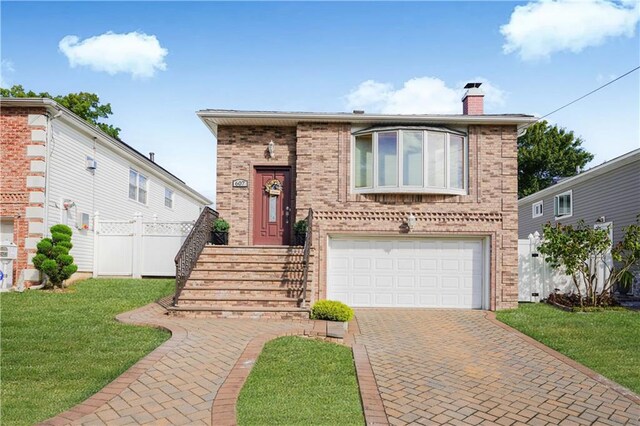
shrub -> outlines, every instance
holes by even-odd
[[[315,303],[312,307],[311,314],[312,319],[334,321],[348,321],[352,319],[354,315],[354,310],[340,301],[322,300]]]
[[[302,234],[306,233],[307,229],[307,222],[305,219],[297,221],[294,225],[294,232],[297,233]]]
[[[32,260],[35,267],[46,275],[47,279],[45,283],[45,287],[61,287],[64,281],[77,271],[77,266],[73,262],[73,257],[68,253],[73,246],[71,242],[72,229],[65,225],[54,225],[50,229],[52,237],[42,239],[37,245],[37,253]]]
[[[213,231],[216,232],[228,232],[230,228],[230,224],[225,220],[221,218],[219,218],[214,221],[213,226]]]

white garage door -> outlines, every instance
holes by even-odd
[[[400,239],[376,238],[351,239],[331,238],[329,242],[327,280],[328,299],[341,301],[353,307],[408,307],[483,308],[483,244],[481,239],[456,239],[408,238]]]

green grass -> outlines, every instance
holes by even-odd
[[[545,304],[520,304],[519,309],[497,312],[497,319],[590,368],[610,379],[640,394],[640,320],[640,312],[627,310],[615,310],[583,313],[562,311]]]
[[[340,345],[298,337],[282,337],[269,342],[265,346],[249,376],[240,394],[237,406],[238,424],[245,425],[364,425],[364,420],[355,370],[351,349]]]
[[[159,329],[122,324],[115,321],[115,315],[147,304],[163,296],[171,294],[174,280],[90,279],[73,285],[63,292],[29,291],[22,293],[5,293],[0,296],[1,334],[1,424],[6,425],[34,424],[62,412],[94,394],[144,356],[169,338],[169,333]]]

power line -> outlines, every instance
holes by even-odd
[[[575,103],[598,91],[619,80],[636,71],[640,69],[640,65],[634,68],[614,79],[593,90],[582,96],[554,110],[538,118],[536,121],[537,122]],[[536,122],[527,125],[523,128],[526,129]]]

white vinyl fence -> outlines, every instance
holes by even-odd
[[[538,248],[541,243],[540,233],[536,232],[527,239],[521,239],[518,241],[519,273],[519,295],[518,300],[522,302],[536,302],[546,298],[557,289],[561,292],[568,292],[575,291],[575,286],[572,277],[563,273],[563,271],[552,268],[544,259],[542,254],[539,253]],[[608,271],[602,262],[598,266],[599,279],[599,283],[603,283]],[[612,261],[610,255],[605,261],[611,266]]]
[[[175,266],[174,259],[176,255],[193,226],[193,221],[185,222],[165,222],[159,221],[143,222],[141,215],[136,215],[133,220],[101,220],[97,214],[95,220],[94,263],[94,277],[101,276],[130,276],[136,278],[143,276],[175,276]]]

